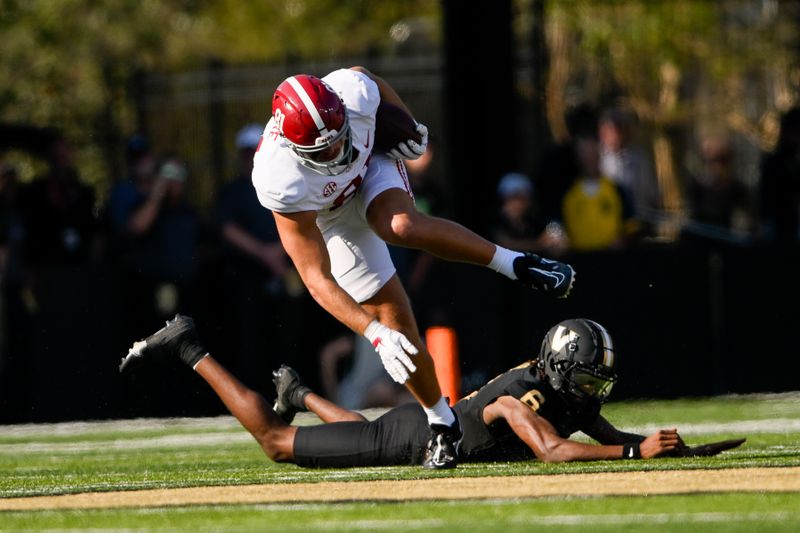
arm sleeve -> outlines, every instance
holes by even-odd
[[[349,111],[365,117],[374,117],[380,102],[380,93],[377,84],[365,74],[351,69],[340,69],[332,72],[323,78],[341,97]]]
[[[591,422],[583,426],[580,430],[603,445],[611,445],[631,443],[641,443],[646,437],[636,434],[624,432],[619,430],[598,413],[598,416]]]
[[[272,211],[283,213],[289,213],[313,210],[317,210],[317,207],[304,201],[306,196],[307,188],[304,182],[298,180],[290,184],[284,189],[280,190],[264,189],[257,189],[257,193],[258,199],[262,206]]]

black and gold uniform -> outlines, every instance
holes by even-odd
[[[561,437],[565,438],[595,421],[600,411],[600,402],[585,403],[578,407],[568,402],[543,379],[539,375],[535,362],[531,361],[501,374],[477,391],[456,403],[454,410],[461,424],[463,437],[460,447],[460,462],[525,460],[535,458],[533,452],[514,433],[503,419],[488,426],[483,422],[483,409],[500,397],[507,395],[521,400],[553,425]],[[298,428],[294,445],[295,463],[305,467],[339,467],[398,465],[420,465],[430,432],[426,416],[419,403],[410,403],[391,410],[372,422],[344,422]]]
[[[566,438],[595,421],[600,412],[600,402],[568,403],[563,395],[554,390],[545,379],[541,378],[534,361],[530,361],[498,376],[483,387],[458,402],[454,407],[462,427],[463,437],[460,448],[460,461],[518,460],[535,458],[531,449],[519,439],[504,420],[499,420],[488,426],[483,421],[483,409],[501,396],[511,396],[520,400],[553,425],[560,436]]]

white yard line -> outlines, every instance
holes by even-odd
[[[205,433],[181,435],[172,435],[140,438],[81,441],[62,442],[44,442],[32,441],[23,443],[5,444],[0,444],[0,454],[41,453],[79,453],[93,451],[99,451],[140,450],[166,448],[181,448],[207,446],[245,442],[255,442],[251,435],[243,431],[238,433]]]
[[[636,524],[648,523],[653,524],[678,523],[712,523],[764,521],[768,522],[783,521],[800,517],[800,513],[784,512],[777,511],[775,512],[718,512],[674,513],[642,513],[620,514],[586,514],[537,516],[535,522],[537,526],[555,526],[596,524],[611,525]]]
[[[146,418],[111,420],[66,422],[37,424],[0,425],[0,435],[9,437],[50,436],[67,436],[91,433],[131,431],[162,430],[168,428],[188,430],[220,430],[233,427],[240,427],[238,421],[230,415],[225,416],[194,418]]]
[[[207,446],[253,442],[252,437],[246,433],[232,415],[201,418],[147,418],[124,420],[71,422],[48,424],[29,424],[0,426],[0,436],[28,440],[24,442],[0,444],[0,454],[37,453],[80,453],[90,451],[171,448]],[[760,433],[777,433],[800,432],[800,418],[773,418],[771,419],[743,420],[727,422],[709,421],[690,423],[673,422],[632,427],[620,427],[624,430],[642,434],[649,434],[661,428],[677,427],[682,435],[727,434],[734,436],[744,436]],[[783,393],[766,395],[749,395],[755,399],[782,402],[800,399],[800,393]],[[132,433],[130,438],[121,435],[106,439],[79,440],[82,435],[124,432]],[[296,421],[302,425],[318,423],[319,419],[311,413],[300,413]],[[178,434],[141,437],[135,434],[141,431],[159,431],[174,430]],[[385,409],[371,409],[363,412],[368,418],[373,419],[383,413]],[[68,442],[53,442],[49,439],[55,436],[78,437]],[[183,434],[179,432],[195,432]]]
[[[697,512],[695,513],[641,513],[619,514],[580,514],[550,515],[521,518],[507,518],[502,521],[508,524],[533,524],[537,527],[548,526],[584,526],[592,524],[613,525],[641,524],[696,523],[767,522],[782,522],[787,520],[800,518],[800,513],[782,512]],[[384,529],[404,527],[414,529],[419,529],[436,527],[444,524],[443,520],[431,519],[406,520],[400,521],[396,519],[379,520],[372,519],[368,520],[349,520],[346,527],[353,529]],[[337,529],[342,526],[341,522],[319,521],[306,524],[305,527],[315,530]]]
[[[650,424],[643,426],[622,429],[642,434],[648,434],[663,428],[677,427],[682,435],[720,434],[729,433],[743,433],[747,434],[760,433],[784,433],[800,431],[800,419],[776,418],[774,419],[750,420],[727,422],[706,421],[695,423],[683,423],[677,422],[658,424]]]
[[[41,431],[30,435],[32,440],[20,443],[0,444],[0,454],[41,453],[81,453],[91,451],[117,451],[122,450],[196,447],[255,442],[251,436],[243,430],[233,418],[231,425],[225,416],[212,419],[173,419],[168,423],[160,425],[151,420],[131,426],[119,426],[120,430],[131,431],[134,427],[142,430],[163,429],[213,429],[224,430],[237,427],[241,431],[219,432],[212,432],[96,440],[74,440],[66,442],[37,441],[33,437],[41,435]],[[677,427],[682,435],[726,434],[747,436],[758,433],[777,433],[800,432],[800,419],[779,419],[737,421],[733,422],[707,422],[687,424],[674,423],[654,424],[645,426],[620,428],[629,431],[642,434],[649,434],[661,428]],[[81,423],[84,431],[92,433],[109,429],[103,422],[102,430],[91,423]],[[74,427],[70,427],[71,434],[79,437],[81,433]],[[54,430],[47,435],[65,435]],[[11,432],[14,437],[23,437],[23,435]]]

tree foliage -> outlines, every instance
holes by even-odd
[[[577,71],[587,61],[600,67],[602,73],[593,83],[615,87],[619,93],[624,93],[641,118],[661,127],[700,116],[717,118],[735,128],[743,127],[742,111],[749,109],[744,120],[759,121],[765,113],[780,111],[790,106],[797,96],[775,100],[774,78],[798,75],[796,3],[756,2],[708,2],[696,0],[677,0],[669,2],[622,1],[553,3],[553,10],[564,14],[571,30],[578,36],[573,63]],[[770,132],[750,128],[746,133],[754,136],[753,141],[762,146],[770,143]],[[700,91],[708,91],[708,98],[699,97]],[[754,90],[754,84],[760,84],[760,94]],[[753,97],[761,97],[761,101],[753,102]]]
[[[393,24],[406,17],[438,16],[438,4],[429,0],[375,2],[364,0],[271,0],[252,2],[225,0],[0,0],[0,122],[21,123],[61,128],[78,145],[83,173],[94,184],[105,181],[121,138],[134,128],[131,85],[139,71],[168,71],[202,65],[212,57],[229,63],[277,61],[287,58],[321,58],[386,51],[392,46],[388,35]]]
[[[669,210],[680,211],[681,194],[674,143],[676,136],[702,135],[702,131],[733,132],[746,138],[756,150],[770,149],[776,139],[778,115],[800,100],[800,58],[797,45],[800,2],[675,0],[668,2],[650,2],[642,0],[580,0],[561,2],[551,0],[548,4],[551,55],[551,75],[548,89],[549,119],[557,135],[564,130],[563,117],[567,94],[579,94],[581,99],[601,105],[612,105],[622,100],[633,109],[649,131],[666,205]]]

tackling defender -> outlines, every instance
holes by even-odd
[[[253,181],[260,203],[274,214],[281,241],[313,298],[329,313],[357,334],[363,335],[373,344],[391,378],[407,387],[422,406],[433,434],[422,462],[427,468],[450,468],[456,465],[455,445],[462,434],[456,418],[440,391],[431,357],[422,342],[407,295],[395,272],[386,243],[423,250],[443,259],[483,265],[555,297],[565,298],[571,290],[575,273],[569,265],[499,247],[462,226],[451,221],[422,214],[416,210],[402,159],[416,159],[426,151],[428,128],[416,122],[416,130],[384,154],[375,150],[377,108],[382,101],[412,115],[389,83],[361,67],[335,70],[322,79],[302,74],[289,77],[278,86],[273,97],[272,116],[265,129],[254,160]]]
[[[464,432],[457,451],[460,461],[507,461],[537,458],[549,462],[610,459],[645,459],[667,455],[712,455],[741,444],[744,440],[726,441],[696,448],[686,447],[676,429],[662,429],[647,437],[618,430],[599,413],[617,379],[613,343],[606,329],[592,320],[574,319],[561,322],[546,334],[538,357],[500,375],[475,392],[455,404],[454,411]],[[146,339],[135,343],[120,365],[120,372],[148,360],[177,356],[201,375],[215,391],[229,410],[253,436],[270,459],[279,462],[291,462],[304,467],[344,467],[418,464],[427,449],[428,430],[426,416],[420,405],[411,403],[394,408],[374,421],[367,421],[361,414],[341,408],[311,391],[291,368],[283,366],[273,374],[278,396],[275,411],[260,394],[246,387],[218,363],[201,345],[191,318],[178,315],[163,328]],[[313,411],[327,424],[298,427],[289,425],[297,411]],[[578,430],[598,441],[597,445],[568,440]]]

